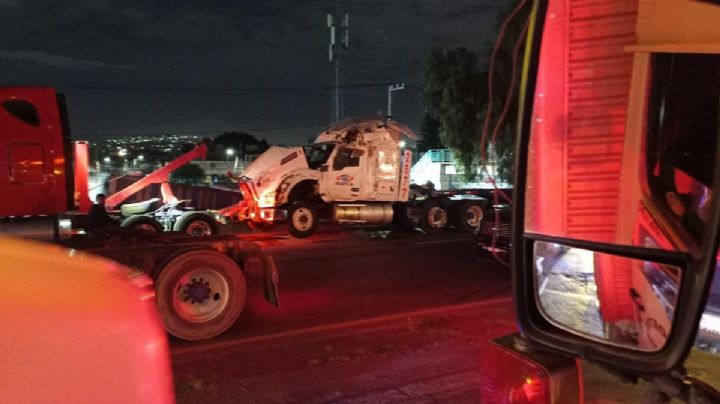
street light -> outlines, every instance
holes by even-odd
[[[103,161],[106,163],[110,163],[111,162],[111,158],[109,156],[105,156],[107,157],[104,157]]]
[[[229,148],[227,149],[226,150],[226,161],[229,161],[229,158],[233,156],[235,152],[234,149],[230,148]]]
[[[387,116],[392,117],[392,98],[393,100],[392,94],[393,92],[406,89],[405,88],[405,84],[406,83],[402,82],[397,84],[391,85],[388,86],[388,99]]]

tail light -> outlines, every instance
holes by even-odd
[[[482,359],[482,403],[487,404],[544,404],[567,403],[582,403],[581,386],[582,382],[580,374],[574,358],[542,352],[521,350],[516,347],[519,335],[509,335],[489,342]]]

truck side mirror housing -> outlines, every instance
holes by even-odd
[[[324,164],[320,166],[319,171],[322,172],[327,172],[328,170],[328,165],[326,164]]]

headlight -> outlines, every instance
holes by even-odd
[[[264,195],[262,199],[263,205],[275,205],[276,200],[275,197],[276,196],[275,192],[269,192],[265,194]]]
[[[227,224],[227,217],[217,212],[213,212],[213,217],[215,220],[217,222],[224,225]]]

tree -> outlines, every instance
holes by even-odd
[[[498,171],[500,179],[510,182],[513,175],[513,153],[515,141],[515,124],[517,116],[517,100],[520,72],[522,45],[530,8],[526,1],[505,27],[502,40],[499,44],[495,55],[491,81],[492,95],[488,92],[489,66],[482,71],[477,65],[475,54],[464,48],[430,50],[423,61],[422,76],[421,102],[426,112],[440,122],[440,138],[443,144],[452,149],[459,163],[464,169],[466,180],[471,180],[482,152],[487,151],[491,142],[498,162]],[[498,15],[498,32],[522,0],[515,0]],[[490,47],[491,53],[495,46],[494,42]],[[493,56],[490,52],[488,60]]]
[[[178,169],[171,173],[171,182],[187,184],[194,184],[203,183],[205,178],[205,173],[203,169],[199,166],[195,164],[186,164]]]
[[[259,140],[254,136],[244,132],[230,131],[232,132],[225,132],[215,137],[213,141],[214,147],[212,158],[221,160],[226,158],[225,154],[227,149],[231,149],[241,157],[252,150],[252,153],[261,153],[269,147],[268,143],[265,139]]]
[[[531,9],[530,2],[526,2],[524,6],[517,8],[522,0],[516,0],[509,3],[507,7],[499,12],[496,23],[499,38],[502,32],[501,42],[497,43],[497,50],[493,61],[492,53],[495,49],[497,39],[489,47],[488,62],[494,61],[492,76],[492,112],[487,123],[488,129],[485,144],[493,143],[495,155],[498,163],[498,177],[508,182],[512,182],[514,175],[514,154],[518,105],[519,86],[522,67],[522,52],[524,48],[526,30]],[[496,132],[496,137],[493,142],[492,136]],[[504,32],[501,30],[505,24]]]
[[[476,55],[467,49],[461,47],[448,50],[430,49],[423,63],[422,78],[421,102],[427,112],[441,123],[439,136],[442,143],[453,151],[465,174],[466,180],[473,180],[479,148],[478,129],[481,125],[481,114],[485,85],[484,75],[478,69]]]
[[[440,130],[440,122],[429,113],[425,113],[420,130],[420,138],[417,144],[417,149],[419,153],[423,153],[431,149],[441,149],[445,148],[439,136]]]

